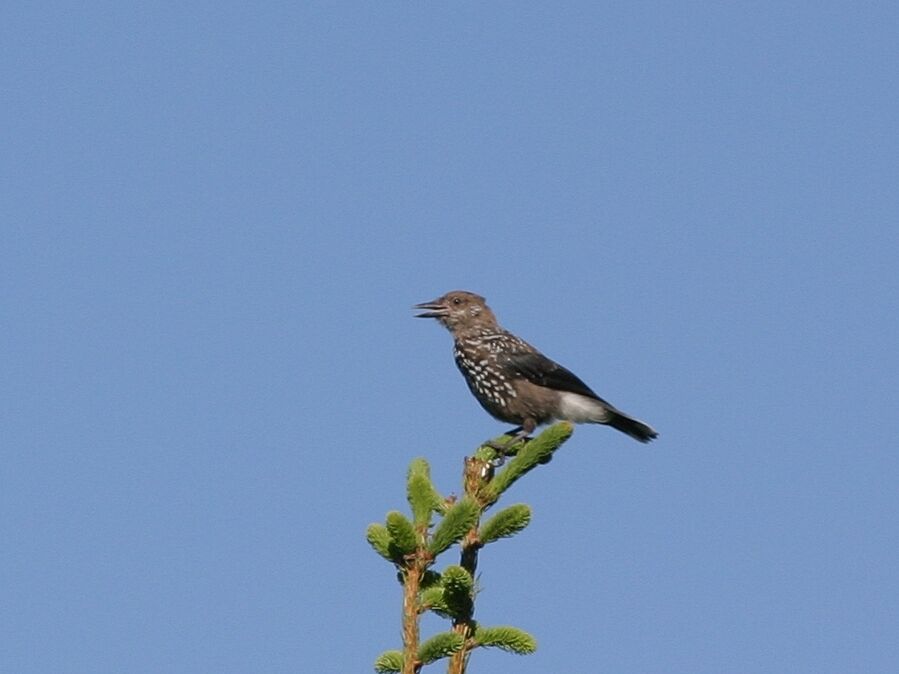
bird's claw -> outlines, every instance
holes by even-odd
[[[498,467],[504,464],[506,457],[517,454],[519,443],[525,443],[533,439],[527,435],[515,434],[504,442],[495,441],[491,440],[484,443],[484,446],[488,447],[494,450],[498,455],[489,461],[494,467]]]

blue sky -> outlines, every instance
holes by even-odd
[[[478,616],[485,624],[517,624],[538,636],[535,656],[476,653],[471,672],[891,672],[899,658],[897,391],[899,195],[899,10],[891,3],[205,3],[49,3],[7,3],[0,12],[0,117],[2,462],[0,466],[0,670],[11,672],[364,672],[380,651],[399,645],[400,594],[391,570],[364,543],[364,527],[405,504],[403,481],[409,459],[425,455],[443,492],[458,491],[463,455],[504,429],[472,401],[452,362],[449,336],[432,323],[413,320],[409,306],[458,287],[485,294],[503,324],[579,374],[601,395],[659,429],[659,441],[645,447],[605,427],[580,427],[553,462],[522,481],[507,497],[535,509],[530,528],[482,554]]]

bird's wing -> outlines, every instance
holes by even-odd
[[[570,392],[586,396],[604,403],[608,404],[591,390],[580,378],[564,367],[539,353],[530,352],[528,353],[516,353],[509,355],[509,364],[523,377],[534,384],[556,390]]]

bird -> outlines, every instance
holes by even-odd
[[[651,426],[626,414],[599,396],[574,373],[549,358],[525,341],[502,328],[483,297],[472,292],[458,290],[449,292],[434,300],[414,305],[413,309],[424,310],[415,317],[435,319],[452,334],[454,342],[454,359],[471,392],[483,408],[497,420],[517,426],[506,434],[513,437],[502,445],[507,447],[527,438],[538,426],[553,421],[605,424],[645,444],[659,435]]]

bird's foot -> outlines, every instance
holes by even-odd
[[[494,467],[498,467],[504,464],[506,457],[516,455],[520,447],[517,445],[526,443],[532,439],[526,431],[518,429],[506,434],[509,438],[504,441],[488,441],[483,444],[498,453],[490,462]]]

